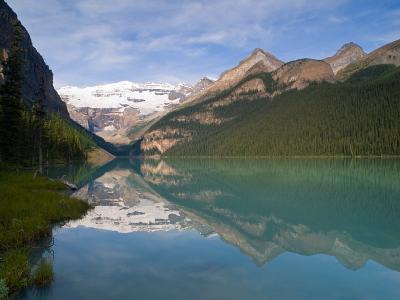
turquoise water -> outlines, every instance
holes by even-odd
[[[396,160],[260,159],[170,159],[161,161],[154,160],[138,161],[118,160],[103,168],[88,172],[90,176],[78,168],[72,169],[80,175],[66,174],[71,178],[76,178],[80,188],[73,196],[89,200],[96,207],[81,220],[69,223],[54,231],[54,243],[51,250],[43,254],[54,261],[55,282],[46,289],[26,291],[20,299],[400,299],[400,161]]]

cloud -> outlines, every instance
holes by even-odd
[[[377,29],[371,30],[366,27],[365,32],[358,32],[360,26],[354,27],[353,15],[364,11],[358,0],[341,0],[331,1],[309,0],[217,0],[112,0],[8,0],[7,2],[17,11],[23,23],[31,34],[34,43],[52,67],[58,81],[78,85],[117,80],[128,80],[145,81],[157,78],[168,78],[191,81],[208,73],[215,77],[227,67],[234,65],[255,47],[263,47],[286,59],[292,59],[307,52],[307,56],[326,51],[327,47],[347,36],[340,31],[347,27],[347,33],[350,27],[360,36],[365,36],[369,29],[371,36],[380,34]],[[374,11],[377,17],[385,6],[381,3],[379,11],[372,5],[365,5],[365,10]],[[313,42],[319,49],[309,54]]]

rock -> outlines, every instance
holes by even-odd
[[[261,79],[257,78],[247,81],[234,90],[233,94],[235,95],[239,95],[245,93],[253,92],[257,93],[261,92],[265,92],[266,88],[263,81]]]
[[[334,82],[335,78],[334,74],[329,64],[323,61],[316,60],[310,59],[303,59],[290,62],[284,65],[274,72],[272,74],[273,79],[278,82],[281,91],[291,89],[302,89],[306,87],[313,82]]]
[[[62,183],[66,186],[71,190],[74,191],[78,190],[78,188],[75,184],[71,183],[66,180],[62,179],[60,179],[61,184]]]

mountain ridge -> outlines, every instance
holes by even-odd
[[[357,153],[361,155],[395,154],[398,150],[396,145],[397,137],[393,133],[393,128],[400,126],[396,120],[397,109],[390,111],[382,111],[386,105],[396,105],[396,85],[399,75],[398,69],[386,67],[385,62],[397,62],[394,56],[397,52],[398,43],[394,42],[378,49],[358,60],[342,62],[346,69],[358,64],[367,58],[372,61],[371,65],[383,63],[382,68],[363,67],[365,74],[352,73],[351,81],[340,79],[341,71],[335,76],[331,65],[325,60],[301,59],[283,64],[273,72],[265,72],[257,62],[247,68],[245,78],[217,93],[209,93],[217,82],[212,85],[195,101],[189,102],[164,116],[147,130],[141,143],[142,152],[146,155],[248,155],[268,155],[272,153],[263,139],[261,123],[267,129],[266,116],[271,120],[281,119],[282,124],[274,123],[274,129],[288,140],[282,141],[275,136],[275,142],[273,155],[290,155],[353,155]],[[365,125],[374,126],[376,134],[372,135],[375,142],[359,141],[359,145],[352,144],[356,128],[346,129],[341,127],[356,120],[366,135],[369,129]],[[390,127],[378,127],[377,109],[373,110],[370,105],[374,105],[378,99],[382,99],[381,117],[390,119]],[[298,122],[291,130],[295,132],[303,128],[313,133],[299,132],[297,136],[292,136],[286,131],[277,127],[285,128],[291,122]],[[347,44],[336,52],[340,55],[355,47],[355,44]],[[319,150],[314,146],[302,143],[316,143],[317,139],[321,144]],[[384,143],[382,139],[386,135],[391,138],[390,143]],[[270,112],[279,106],[279,112],[273,117]],[[313,130],[311,122],[319,122],[319,127]],[[320,117],[325,114],[327,118],[325,126]],[[337,138],[331,137],[331,132],[337,131]],[[366,124],[360,117],[371,118]],[[317,132],[328,125],[327,132]],[[246,149],[246,144],[253,145],[253,150]],[[354,110],[359,110],[359,116],[353,116]],[[350,112],[351,116],[344,117],[339,115]],[[290,148],[293,143],[298,145],[298,149]],[[271,131],[265,136],[278,134]],[[299,119],[300,114],[307,122]],[[316,141],[307,140],[312,136]],[[299,103],[303,103],[306,107],[301,107]],[[322,107],[320,103],[325,103],[326,107]],[[335,107],[341,103],[344,107]],[[321,110],[322,114],[317,114],[317,110]],[[306,134],[302,141],[301,134]],[[367,101],[362,106],[361,101]]]
[[[400,65],[400,39],[384,45],[373,51],[369,53],[362,58],[350,64],[343,69],[339,73],[338,71],[337,77],[341,80],[347,79],[353,74],[357,72],[370,66],[384,64],[392,64],[398,66]]]

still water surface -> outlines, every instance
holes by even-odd
[[[78,166],[51,169],[51,175],[59,177],[64,173],[81,188],[73,196],[87,200],[95,206],[83,219],[69,223],[54,231],[54,245],[44,255],[54,259],[55,282],[47,289],[26,291],[20,299],[318,299],[400,299],[400,161],[396,160],[260,159],[170,159],[137,161],[117,160],[99,170]]]

